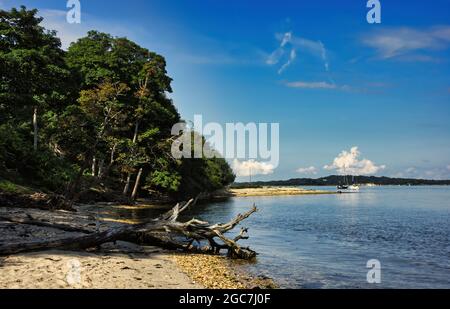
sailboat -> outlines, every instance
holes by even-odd
[[[359,185],[355,183],[355,180],[353,175],[352,178],[352,185],[349,186],[348,189],[354,191],[359,191],[360,189]]]
[[[348,181],[348,176],[346,175],[344,175],[344,183],[342,184],[340,183],[337,187],[338,190],[340,191],[344,190],[359,191],[360,189],[359,185],[356,184],[354,178],[354,176],[352,176],[352,184],[350,185]]]
[[[348,190],[349,188],[348,180],[346,175],[343,176],[344,182],[345,183],[339,183],[339,185],[337,187],[338,190]]]

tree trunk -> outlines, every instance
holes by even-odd
[[[33,120],[34,136],[34,140],[33,147],[34,151],[37,151],[38,143],[38,119],[37,121],[38,113],[38,107],[36,106],[34,106],[33,111]]]
[[[96,157],[94,156],[92,160],[92,168],[91,166],[92,173],[91,171],[92,176],[96,176]]]
[[[90,159],[86,157],[82,164],[78,173],[74,179],[70,181],[65,192],[64,196],[67,202],[69,207],[72,207],[75,201],[79,194],[75,193],[79,187],[85,170],[89,169]]]
[[[133,145],[136,144],[138,135],[139,127],[140,122],[138,121],[136,121],[135,126],[135,130],[133,140]]]
[[[141,177],[143,172],[143,168],[140,168],[136,178],[136,180],[133,191],[131,197],[132,200],[136,200],[138,191],[139,189]]]
[[[99,164],[97,177],[100,178],[102,178],[104,169],[104,159],[101,159]]]
[[[106,167],[105,169],[104,166],[104,159],[102,159],[101,164],[101,174],[99,170],[99,177],[97,177],[101,180],[104,180],[109,174],[110,171],[112,167],[115,162],[115,153],[117,145],[115,143],[111,150],[110,161]]]
[[[86,234],[90,234],[93,232],[91,231],[83,228],[79,228],[68,225],[57,223],[53,223],[41,221],[37,220],[30,216],[26,218],[18,216],[13,216],[1,215],[0,220],[18,224],[33,225],[33,226],[53,228],[53,229],[57,229],[68,232],[76,232]]]
[[[128,174],[125,186],[123,192],[124,195],[127,195],[130,187],[132,173],[128,173]],[[138,135],[140,121],[136,121],[135,126],[134,136],[133,139],[133,146],[136,144]],[[134,148],[133,151],[134,153]]]
[[[77,236],[71,236],[62,239],[48,240],[40,240],[31,242],[17,243],[0,243],[0,256],[4,256],[24,252],[53,249],[84,249],[99,246],[104,243],[122,240],[174,249],[180,249],[191,252],[198,252],[219,254],[222,249],[228,250],[228,256],[233,258],[252,259],[256,256],[256,252],[248,248],[241,247],[236,243],[241,239],[248,239],[247,233],[247,229],[242,229],[239,235],[233,239],[229,239],[223,235],[231,230],[252,214],[257,211],[256,206],[244,214],[240,214],[228,223],[211,225],[207,222],[200,221],[195,219],[183,223],[177,221],[180,213],[187,209],[190,205],[195,204],[195,200],[190,200],[189,202],[177,205],[172,209],[158,218],[145,223],[134,225],[123,225],[103,231],[94,232],[87,235]],[[194,241],[199,241],[204,240],[209,241],[210,247],[193,247]],[[52,227],[60,229],[69,227],[56,224]],[[25,224],[36,224],[36,222],[24,221]],[[51,223],[46,223],[45,226],[51,226]],[[215,238],[219,239],[221,243],[216,242]],[[180,236],[184,236],[185,240],[184,242]]]
[[[124,188],[123,193],[125,195],[127,195],[130,187],[131,179],[131,175],[133,174],[129,173],[127,177],[126,183]]]

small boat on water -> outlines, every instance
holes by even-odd
[[[347,185],[343,185],[341,184],[337,186],[337,189],[340,190],[348,190],[349,188],[349,186]]]
[[[349,184],[347,176],[344,176],[344,182],[342,185],[341,183],[337,186],[337,190],[340,192],[347,191],[358,191],[360,190],[360,186],[357,184],[355,182],[354,176],[352,176],[352,183],[351,185]]]
[[[355,184],[351,185],[348,187],[348,190],[357,191],[361,190],[360,189],[359,185]]]

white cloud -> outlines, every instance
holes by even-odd
[[[309,82],[298,81],[294,82],[290,82],[286,83],[287,86],[293,88],[312,89],[335,89],[338,87],[334,84],[333,84],[325,82]]]
[[[332,90],[349,91],[361,91],[361,90],[351,87],[347,85],[338,85],[334,83],[331,83],[323,81],[317,82],[312,82],[297,81],[293,82],[286,82],[285,85],[291,88],[310,89],[328,89]]]
[[[445,167],[426,168],[420,167],[410,167],[393,175],[394,177],[403,178],[424,179],[445,180],[450,179],[450,165]]]
[[[292,41],[292,32],[287,32],[289,33],[285,33],[282,39],[281,43],[281,47],[283,47],[287,44]]]
[[[374,48],[382,59],[399,58],[409,61],[432,61],[434,58],[426,55],[416,54],[420,52],[438,50],[443,50],[448,48],[450,44],[450,26],[441,26],[423,30],[419,30],[407,27],[386,29],[375,32],[370,35],[364,37],[363,43],[368,46]]]
[[[380,165],[378,166],[373,162],[367,159],[359,159],[361,154],[357,146],[350,148],[350,151],[343,151],[336,157],[331,165],[324,166],[324,169],[329,170],[335,170],[342,174],[362,175],[366,175],[375,174],[387,167],[384,165]]]
[[[316,175],[318,173],[317,169],[313,166],[309,166],[311,167],[301,168],[297,169],[296,172],[300,174],[312,175]]]
[[[280,74],[287,68],[291,65],[296,58],[296,50],[294,49],[292,49],[290,53],[290,55],[288,61],[279,69],[278,74]]]
[[[417,173],[417,169],[414,167],[409,167],[411,168],[407,168],[405,172],[411,174]]]
[[[275,168],[272,164],[267,163],[263,162],[258,162],[254,160],[242,161],[242,162],[236,159],[235,159],[232,164],[232,168],[235,174],[239,177],[243,177],[253,175],[251,176],[258,175],[268,175],[273,173]]]
[[[292,36],[291,40],[291,44],[296,48],[303,51],[307,52],[318,57],[323,61],[324,69],[329,72],[329,67],[328,54],[326,49],[324,45],[321,41],[316,41],[310,40],[305,38]]]
[[[277,72],[281,74],[285,69],[291,65],[296,58],[298,52],[306,52],[315,56],[319,57],[323,62],[324,67],[325,71],[329,71],[329,63],[326,49],[324,45],[321,41],[315,41],[304,38],[299,37],[295,37],[292,32],[288,32],[284,33],[279,33],[275,35],[277,39],[280,43],[279,47],[268,56],[266,60],[266,64],[271,65],[276,65],[283,59],[286,54],[288,54],[287,59]]]

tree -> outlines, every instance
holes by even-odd
[[[165,91],[170,92],[172,91],[170,84],[172,80],[167,76],[165,59],[158,55],[153,54],[151,59],[144,64],[139,74],[137,83],[138,87],[135,95],[137,99],[137,103],[135,107],[132,115],[135,120],[135,127],[132,145],[132,152],[134,155],[137,140],[141,123],[144,119],[151,124],[151,120],[157,120],[145,118],[150,115],[153,108],[153,104],[157,99],[163,97],[165,100]],[[144,169],[141,167],[138,172],[131,198],[135,200],[140,184],[141,177]],[[123,192],[125,196],[129,190],[131,179],[131,171],[127,177],[126,183]],[[172,113],[176,116],[173,118],[178,118],[175,109]]]
[[[155,145],[160,141],[170,137],[171,127],[179,121],[180,117],[172,101],[167,98],[166,92],[171,92],[171,78],[167,76],[165,57],[149,51],[124,38],[114,38],[107,34],[91,31],[88,36],[79,40],[70,47],[67,56],[67,61],[74,73],[78,74],[83,91],[88,90],[105,80],[124,83],[129,86],[129,92],[123,94],[123,114],[125,118],[122,127],[117,129],[114,136],[122,142],[117,154],[118,158],[116,163],[122,165],[118,168],[126,174],[126,179],[123,189],[123,194],[127,195],[131,187],[132,174],[137,174],[131,196],[135,198],[139,190],[142,177],[150,172],[144,168],[151,168],[156,157],[148,153],[155,152]],[[149,132],[151,132],[153,145],[148,143],[149,139]],[[92,164],[95,170],[95,163]]]
[[[24,114],[32,113],[33,139],[33,148],[36,152],[38,147],[39,129],[39,110],[44,111],[49,108],[53,108],[62,103],[69,96],[72,89],[71,85],[70,72],[65,64],[64,57],[60,41],[56,36],[56,32],[46,30],[40,25],[42,18],[36,16],[38,10],[28,10],[23,6],[18,10],[14,8],[10,11],[0,11],[0,69],[2,73],[0,81],[0,104],[4,113],[3,120],[9,119],[15,122],[24,120]]]
[[[142,192],[170,195],[176,197],[214,190],[230,183],[235,178],[224,159],[175,160],[171,155],[171,127],[180,121],[180,116],[172,100],[166,95],[172,91],[164,57],[148,50],[125,38],[117,38],[105,33],[93,31],[70,46],[67,52],[62,51],[54,31],[49,31],[40,26],[42,18],[37,17],[37,11],[22,9],[0,12],[0,145],[0,174],[16,175],[18,179],[31,179],[51,190],[64,187],[66,198],[72,203],[87,190],[92,188],[122,192],[134,200]],[[33,134],[33,144],[27,142]]]

